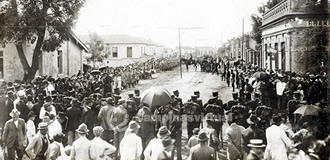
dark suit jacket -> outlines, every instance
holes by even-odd
[[[160,152],[157,158],[157,160],[173,160],[174,159],[174,155],[173,151],[170,158],[163,150],[162,152]]]
[[[18,121],[18,125],[17,129],[14,123],[13,119],[8,120],[5,125],[2,139],[7,147],[10,148],[14,145],[16,138],[17,138],[19,147],[23,147],[23,143],[26,138],[26,129],[25,122],[23,119],[19,118]],[[16,135],[17,135],[19,136],[16,137]]]

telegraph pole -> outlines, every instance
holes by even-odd
[[[242,49],[241,53],[242,51],[241,58],[242,59],[243,59],[244,51],[244,19],[243,17],[242,26],[242,47],[241,51]]]
[[[199,29],[203,29],[203,27],[196,27],[184,28],[180,28],[179,26],[178,30],[179,38],[179,53],[180,57],[179,55],[180,59],[179,57],[180,63],[179,62],[180,66],[180,76],[182,80],[182,68],[181,64],[182,66],[181,59],[181,30],[186,30]]]
[[[182,80],[182,70],[181,57],[181,33],[180,28],[178,28],[179,40],[179,58],[180,72],[180,76]]]

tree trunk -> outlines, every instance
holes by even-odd
[[[41,49],[44,39],[45,32],[39,32],[38,35],[38,39],[36,45],[34,49],[32,58],[32,62],[31,66],[29,65],[23,50],[23,44],[21,43],[17,43],[16,46],[18,53],[19,58],[23,66],[24,73],[23,82],[29,82],[33,80],[37,71],[39,68],[39,57],[41,53],[42,55]]]
[[[23,44],[19,42],[20,43],[18,43],[15,45],[18,53],[19,58],[23,67],[24,75],[23,81],[26,81],[26,77],[27,79],[26,75],[28,75],[30,71],[30,67],[27,60],[25,55],[24,52],[23,48]]]

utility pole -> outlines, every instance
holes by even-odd
[[[182,80],[182,67],[181,64],[182,66],[181,59],[181,30],[186,30],[199,29],[203,29],[203,27],[196,27],[184,28],[180,28],[179,26],[178,30],[179,38],[179,58],[180,64],[179,62],[180,68],[180,76]]]
[[[178,28],[179,40],[179,58],[180,72],[180,76],[182,80],[182,70],[181,57],[181,33],[180,28]]]
[[[243,60],[244,48],[244,19],[243,17],[242,28],[242,48],[241,51],[242,49],[241,53],[242,51],[241,57]]]

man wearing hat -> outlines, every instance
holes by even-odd
[[[183,109],[183,105],[184,107],[182,100],[179,96],[179,91],[178,90],[174,90],[173,92],[174,96],[174,100],[177,101],[178,105],[179,103],[180,109],[180,113],[182,113]]]
[[[134,100],[136,101],[137,105],[140,105],[141,101],[140,92],[141,91],[137,89],[135,90],[134,91]]]
[[[260,98],[260,93],[256,92],[254,94],[255,97],[253,101],[253,99],[247,102],[245,106],[252,112],[255,111],[256,108],[261,105]]]
[[[9,90],[11,91],[7,91],[7,95],[8,97],[5,102],[5,106],[4,110],[1,110],[5,113],[4,122],[8,121],[10,118],[9,114],[14,108],[14,104],[13,104],[15,97],[13,91]]]
[[[115,156],[117,156],[120,145],[120,142],[124,136],[125,132],[126,129],[129,122],[129,116],[127,112],[125,100],[124,99],[120,99],[118,102],[118,106],[114,108],[112,113],[110,117],[110,122],[114,128],[114,144],[117,149]]]
[[[197,97],[197,103],[201,106],[203,106],[203,103],[201,98],[200,93],[199,91],[194,91],[194,95],[198,96]]]
[[[243,158],[242,157],[242,148],[241,150],[242,142],[241,140],[242,136],[242,132],[245,128],[242,126],[237,124],[238,120],[239,119],[233,118],[233,113],[229,113],[228,116],[228,121],[229,127],[225,130],[225,134],[224,138],[227,143],[227,158],[231,160],[235,160]]]
[[[166,126],[161,126],[163,127],[160,127],[157,134],[157,138],[151,140],[148,145],[145,149],[143,153],[145,158],[145,160],[157,160],[157,157],[158,155],[163,149],[162,139],[168,136],[170,136],[171,133]]]
[[[213,98],[209,99],[207,103],[204,105],[204,109],[206,112],[207,113],[211,113],[213,114],[218,118],[211,122],[212,127],[215,129],[216,133],[216,137],[219,137],[220,131],[222,134],[222,131],[221,131],[224,120],[224,113],[223,104],[222,100],[218,98],[218,92],[212,92],[212,94]],[[222,135],[221,138],[222,140]]]
[[[192,132],[194,128],[199,128],[202,120],[199,118],[195,119],[196,115],[201,115],[202,113],[202,106],[200,106],[197,102],[197,97],[198,96],[195,95],[191,96],[191,100],[186,103],[185,104],[184,113],[187,114],[188,118],[187,124],[188,138],[189,139],[193,134]]]
[[[163,148],[162,152],[159,153],[157,157],[157,160],[174,160],[174,142],[176,141],[169,136],[166,136],[166,137],[162,139]]]
[[[106,142],[110,142],[110,140],[114,138],[114,133],[113,129],[114,129],[112,125],[109,120],[110,120],[110,115],[112,114],[113,110],[115,107],[113,105],[112,99],[113,98],[109,97],[107,98],[106,99],[106,103],[100,110],[98,114],[98,119],[101,123],[102,128],[104,129],[102,137]]]
[[[258,123],[260,120],[261,119],[253,114],[251,114],[249,118],[248,117],[247,122],[250,126],[242,131],[242,143],[244,152],[244,156],[245,158],[248,153],[249,155],[250,149],[248,146],[248,142],[249,143],[251,139],[260,139],[264,141],[262,142],[266,142],[266,137],[264,131],[262,130],[258,127]]]
[[[230,110],[232,107],[233,106],[238,104],[238,92],[233,92],[232,94],[233,100],[228,101],[225,109],[228,110]]]
[[[138,134],[141,138],[142,140],[142,145],[144,150],[148,144],[155,136],[155,121],[151,118],[154,114],[151,111],[148,104],[142,103],[138,112],[136,115],[137,118],[136,118],[139,123],[141,127],[138,132]]]
[[[70,156],[72,160],[89,160],[93,158],[95,158],[94,157],[91,152],[91,144],[90,140],[87,139],[86,135],[87,135],[89,131],[86,124],[84,123],[83,123],[79,125],[78,129],[76,129],[77,134],[78,132],[79,138],[73,142]]]
[[[130,122],[128,127],[126,131],[126,134],[120,143],[120,159],[123,160],[132,160],[134,159],[139,160],[142,154],[143,149],[142,146],[142,141],[140,137],[138,136],[137,135],[138,129],[139,131],[140,125],[134,120]],[[133,146],[135,147],[132,147]]]
[[[288,160],[287,151],[287,149],[291,147],[292,146],[292,142],[291,141],[288,137],[285,132],[280,126],[282,121],[281,116],[277,115],[274,115],[273,118],[273,125],[266,129],[266,134],[267,144],[264,157],[265,159]]]
[[[293,99],[288,101],[286,111],[287,109],[288,117],[289,115],[289,120],[291,124],[294,124],[294,113],[293,115],[294,111],[299,107],[299,105],[303,102],[301,101],[300,100],[301,95],[299,91],[295,91],[294,93],[293,91]]]
[[[129,115],[129,120],[132,120],[133,116],[135,116],[138,111],[138,106],[134,98],[134,94],[128,94],[128,99],[126,101],[127,107],[127,111]]]
[[[198,138],[199,144],[195,146],[190,149],[190,154],[189,156],[191,160],[216,160],[215,150],[211,147],[207,145],[208,138],[206,133],[204,132],[200,132],[198,136]]]
[[[14,103],[14,107],[15,109],[20,101],[20,99],[21,99],[25,98],[26,94],[25,96],[25,92],[22,91],[17,93],[17,98],[14,100],[13,105]]]
[[[247,156],[246,160],[263,160],[264,156],[263,158],[263,151],[266,146],[267,145],[263,144],[264,141],[260,139],[251,139],[249,144],[247,145],[250,149],[251,148],[248,155]]]
[[[15,160],[15,150],[18,158],[21,159],[23,155],[24,148],[23,147],[23,142],[27,140],[26,131],[26,127],[25,122],[23,119],[19,118],[20,113],[17,109],[13,109],[9,115],[13,118],[6,122],[4,128],[2,138],[4,145],[7,149],[7,155],[9,160]]]
[[[42,119],[43,119],[44,116],[49,116],[52,120],[56,115],[56,110],[54,106],[49,102],[45,102],[41,108],[40,111],[39,118]]]
[[[91,141],[91,146],[90,150],[91,154],[95,157],[96,160],[103,159],[109,158],[110,155],[116,151],[116,149],[114,146],[107,142],[102,139],[101,139],[100,135],[101,136],[104,130],[101,126],[95,126],[93,129],[93,133],[95,137]]]
[[[42,122],[38,124],[38,128],[37,128],[39,131],[32,140],[29,144],[25,150],[30,159],[37,160],[42,160],[49,159],[50,153],[50,144],[48,134],[48,124],[44,122]]]
[[[77,99],[73,99],[71,102],[71,107],[67,108],[67,113],[68,121],[67,125],[68,135],[68,145],[72,145],[73,141],[78,138],[78,134],[79,133],[75,132],[76,127],[77,129],[82,120],[82,115],[81,117],[82,109],[80,108],[80,104],[78,100]]]

